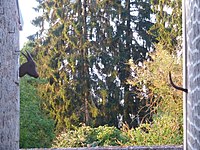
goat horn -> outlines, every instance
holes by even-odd
[[[29,59],[26,54],[24,54],[21,50],[22,55],[25,57],[26,57],[27,61]]]
[[[28,59],[29,60],[33,61],[33,59],[31,55],[28,51],[26,51]]]
[[[27,61],[33,61],[33,59],[30,53],[26,50],[26,54],[22,52],[20,53],[22,53],[25,58],[26,56]]]
[[[183,88],[176,85],[175,85],[173,81],[172,82],[171,72],[169,72],[169,77],[170,83],[175,89],[180,90],[184,92],[188,93],[188,89]]]

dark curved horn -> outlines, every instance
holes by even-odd
[[[25,58],[26,56],[27,61],[33,61],[33,59],[30,53],[26,50],[26,54],[22,52],[20,53],[22,53]]]
[[[28,59],[29,60],[33,61],[33,59],[31,55],[28,51],[26,51]]]
[[[169,72],[169,77],[170,83],[175,89],[180,90],[184,92],[188,93],[188,89],[183,88],[176,85],[175,85],[173,81],[172,82],[171,72]]]
[[[28,60],[29,59],[26,54],[24,54],[21,50],[22,55]]]

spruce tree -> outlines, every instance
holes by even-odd
[[[56,123],[57,130],[61,130],[66,127],[71,128],[80,124],[78,123],[84,123],[88,125],[97,126],[106,124],[118,126],[117,116],[124,115],[126,123],[131,124],[130,114],[137,115],[137,110],[138,102],[136,98],[135,87],[130,86],[126,81],[130,75],[129,67],[127,63],[131,58],[136,63],[147,59],[146,55],[152,47],[152,41],[154,41],[154,37],[151,37],[147,32],[152,25],[150,15],[151,14],[149,1],[114,1],[104,0],[100,1],[80,0],[73,2],[69,0],[49,0],[40,2],[37,10],[43,10],[43,15],[35,19],[34,24],[41,27],[38,33],[38,39],[35,39],[35,52],[37,55],[39,66],[38,70],[40,71],[41,77],[45,80],[44,84],[39,85],[40,94],[44,101],[43,106],[54,119]],[[45,29],[45,23],[48,23],[49,28]],[[135,122],[132,126],[136,126]]]

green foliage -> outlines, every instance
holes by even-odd
[[[181,92],[176,91],[170,87],[167,79],[169,70],[172,70],[173,75],[177,74],[174,78],[175,83],[180,83],[181,75],[181,71],[180,62],[177,63],[177,58],[169,54],[175,54],[178,46],[180,46],[178,39],[181,35],[181,0],[167,1],[160,0],[156,1],[145,0],[109,1],[105,0],[99,1],[94,1],[78,0],[73,3],[69,0],[60,1],[56,0],[50,0],[46,1],[39,1],[39,6],[35,9],[44,13],[33,21],[34,25],[41,28],[33,45],[34,49],[33,53],[36,55],[39,73],[42,79],[38,87],[39,94],[42,99],[42,109],[48,112],[55,122],[55,129],[58,133],[66,129],[66,131],[59,135],[55,141],[54,147],[104,146],[109,145],[118,145],[129,144],[136,145],[179,144],[182,140],[182,109]],[[117,116],[122,115],[124,120],[131,129],[124,130],[124,133],[114,127],[100,126],[106,124],[110,126],[118,126]],[[131,128],[139,124],[130,115],[138,115],[142,124],[136,129]],[[149,57],[148,53],[154,49],[155,36],[159,42],[154,53]],[[127,80],[131,75],[129,66],[135,71],[131,72],[136,75],[133,79]],[[45,30],[45,22],[49,23],[49,29]],[[85,123],[87,126],[78,127],[81,123]],[[139,67],[138,62],[143,63],[143,65]],[[144,61],[152,58],[154,61]],[[87,125],[90,125],[98,128],[91,128]],[[152,15],[152,9],[156,15]],[[155,18],[155,24],[151,21]],[[132,60],[131,64],[126,63]],[[171,14],[168,10],[172,9]],[[22,133],[22,137],[26,135]]]
[[[179,40],[182,35],[182,0],[151,0],[152,5],[152,9],[155,15],[154,18],[155,16],[156,21],[154,25],[151,29],[151,34],[155,35],[160,44],[162,44],[165,48],[165,50],[167,50],[171,53],[176,53],[178,46],[178,50],[182,49],[179,46]]]
[[[34,24],[40,27],[39,33],[34,45],[34,51],[37,56],[37,60],[39,73],[45,81],[38,87],[41,98],[43,99],[42,108],[46,110],[55,121],[56,129],[57,133],[66,129],[66,133],[61,134],[60,139],[55,142],[58,146],[60,140],[67,146],[87,146],[87,144],[98,145],[116,144],[113,137],[118,135],[118,131],[112,127],[101,128],[101,125],[118,126],[117,115],[123,115],[123,121],[132,127],[138,125],[131,115],[138,115],[142,125],[135,129],[130,129],[130,137],[132,141],[126,143],[141,144],[141,140],[146,140],[141,129],[148,128],[149,144],[161,144],[166,137],[166,142],[179,143],[182,137],[182,104],[180,92],[174,90],[168,85],[168,71],[173,70],[173,74],[180,73],[180,63],[171,64],[177,60],[169,54],[175,54],[176,47],[180,45],[178,39],[181,35],[181,5],[180,0],[170,1],[152,1],[150,5],[150,0],[120,1],[76,1],[72,3],[68,0],[61,1],[55,0],[51,0],[39,3],[38,10],[42,9],[43,14],[35,20]],[[154,53],[151,57],[154,61],[144,61],[149,59],[148,52],[152,50],[156,37],[159,42]],[[91,129],[87,126],[76,130],[80,123],[84,123],[95,127],[100,126],[99,128]],[[171,133],[169,129],[171,126],[165,122],[164,118],[170,123],[177,127]],[[129,66],[134,70],[135,77],[126,82],[131,74]],[[173,141],[169,139],[168,134],[172,136],[173,133],[178,138]],[[156,128],[158,128],[162,137],[158,140],[159,135],[155,135]],[[49,22],[49,29],[45,31],[44,22]],[[178,79],[174,79],[176,83],[180,83],[181,75],[177,75]],[[152,16],[152,7],[155,14],[155,16]],[[131,59],[133,64],[126,63]],[[143,63],[143,65],[139,67],[138,62]],[[86,135],[91,133],[91,139]],[[173,9],[170,14],[168,9]],[[137,135],[134,140],[132,135]],[[155,18],[155,24],[151,21]],[[86,128],[84,132],[82,128]]]
[[[61,133],[61,134],[57,136],[53,143],[53,147],[83,147],[87,146],[87,142],[86,141],[89,134],[91,134],[91,133],[93,129],[91,127],[87,126],[83,126],[79,128],[78,128],[75,130],[66,130],[66,131]]]
[[[88,143],[90,143],[94,144],[95,141],[97,145],[95,146],[117,146],[122,145],[126,142],[128,141],[128,137],[124,134],[118,129],[116,127],[100,126],[98,128],[94,128],[92,133],[90,135],[88,139],[87,140]]]
[[[125,145],[144,145],[148,146],[153,145],[181,145],[183,142],[182,124],[180,124],[180,123],[177,119],[170,115],[164,114],[163,116],[155,118],[155,119],[152,124],[145,123],[147,124],[141,124],[138,128],[134,129],[134,128],[126,130],[124,126],[124,132],[127,133],[127,134],[130,139],[130,141]]]
[[[181,85],[182,80],[182,76],[181,59],[171,55],[167,52],[164,50],[162,45],[158,44],[156,48],[157,50],[151,56],[153,60],[153,63],[152,61],[148,61],[144,62],[142,66],[140,67],[132,63],[130,63],[132,69],[136,75],[138,77],[128,80],[129,83],[135,86],[137,86],[140,93],[139,97],[142,102],[144,95],[144,94],[148,95],[146,99],[143,100],[147,103],[146,104],[150,105],[154,104],[154,110],[159,112],[159,113],[163,112],[172,114],[173,112],[174,118],[178,112],[178,118],[181,118],[182,112],[182,96],[180,91],[175,90],[170,86],[168,78],[169,71],[172,71],[172,74],[177,76],[174,80],[176,84]],[[144,85],[147,88],[144,92]],[[146,101],[147,99],[150,100],[151,101]],[[155,107],[160,106],[157,108]]]
[[[49,147],[51,146],[51,143],[54,137],[54,120],[50,119],[41,111],[40,106],[40,99],[37,95],[37,91],[35,87],[35,83],[36,84],[38,80],[28,77],[24,76],[26,77],[21,78],[20,83],[20,148]]]
[[[149,124],[144,121],[143,122],[144,118],[142,118],[142,124],[137,129],[126,130],[131,140],[130,144],[137,145],[153,145],[182,144],[183,140],[183,129],[182,96],[182,92],[173,89],[169,83],[168,76],[169,71],[172,71],[174,82],[179,85],[181,84],[182,80],[182,76],[181,61],[175,56],[170,55],[169,52],[165,51],[162,46],[158,44],[156,48],[157,51],[151,54],[153,61],[146,61],[139,67],[134,64],[130,62],[131,67],[134,72],[136,77],[127,81],[137,87],[141,94],[142,95],[138,95],[140,99],[140,104],[145,104],[145,107],[143,106],[139,108],[142,113],[142,109],[146,110],[147,109],[151,110],[149,115],[153,117],[153,121]]]
[[[54,142],[53,147],[86,147],[105,146],[117,146],[122,145],[127,142],[129,138],[123,133],[121,131],[114,127],[102,126],[97,127],[99,128],[92,128],[88,126],[82,126],[74,130],[67,130],[59,135],[57,137],[55,141]]]
[[[152,47],[155,38],[147,32],[153,24],[150,16],[151,12],[150,0],[142,1],[109,1],[105,0],[101,1],[76,1],[72,3],[70,0],[59,1],[57,0],[50,0],[39,3],[38,9],[42,9],[43,14],[33,23],[41,28],[39,36],[35,41],[35,52],[37,55],[38,69],[40,76],[49,82],[39,86],[40,95],[43,100],[43,108],[47,110],[56,123],[56,130],[61,131],[67,127],[69,129],[82,123],[96,127],[100,125],[108,124],[110,126],[118,126],[117,114],[125,115],[124,120],[129,123],[132,121],[129,114],[137,113],[137,100],[130,100],[136,93],[132,94],[132,90],[125,80],[130,76],[129,66],[126,64],[131,57],[134,61],[147,59],[146,54]],[[44,32],[44,22],[49,22],[49,29]]]
[[[122,129],[120,130],[114,127],[102,126],[97,127],[99,128],[92,128],[88,126],[82,126],[73,130],[67,130],[56,137],[54,141],[53,148],[64,147],[85,147],[108,146],[129,146],[127,145],[134,146],[139,145],[143,146],[143,145],[147,146],[154,145],[178,145],[182,144],[183,140],[182,126],[178,119],[169,114],[164,114],[160,117],[156,116],[154,121],[151,124],[145,123],[136,128],[129,129],[127,125],[123,125]]]

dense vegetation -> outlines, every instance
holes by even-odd
[[[33,79],[29,77],[25,77],[21,79],[20,84],[20,147],[24,148],[41,147],[50,147],[53,140],[55,136],[54,131],[54,121],[46,116],[41,110],[39,106],[40,106],[40,99],[37,95],[37,91],[35,87],[35,85],[38,81]]]
[[[53,147],[69,147],[92,146],[106,146],[110,145],[114,146],[131,145],[173,145],[182,144],[183,140],[183,127],[182,100],[182,96],[181,92],[178,92],[171,88],[168,83],[168,72],[173,69],[175,74],[181,71],[181,61],[177,62],[177,57],[172,57],[169,52],[163,51],[158,49],[162,47],[157,46],[157,51],[151,57],[156,58],[154,62],[144,62],[143,67],[137,68],[139,67],[130,62],[131,67],[141,78],[134,78],[128,81],[131,85],[136,85],[141,93],[140,99],[140,103],[145,103],[145,106],[152,110],[149,112],[154,112],[152,118],[154,119],[150,123],[144,122],[145,118],[141,119],[141,123],[139,127],[135,128],[130,128],[127,124],[123,124],[120,130],[114,127],[102,126],[95,128],[88,127],[84,126],[78,128],[74,130],[67,130],[62,133],[58,136],[54,142]],[[144,83],[148,89],[147,96],[151,98],[147,101],[144,97],[144,93],[145,94],[143,85],[140,83]],[[175,78],[177,83],[181,83],[181,78],[180,74]],[[144,107],[137,108],[142,112],[146,108]]]
[[[51,143],[54,132],[58,136],[54,139],[53,146],[58,147],[98,146],[113,145],[147,145],[182,144],[182,101],[181,93],[172,89],[168,82],[168,72],[172,70],[176,83],[181,83],[181,76],[175,76],[176,73],[180,74],[181,68],[181,59],[175,55],[181,50],[181,0],[165,1],[160,0],[156,1],[152,0],[119,0],[115,1],[103,0],[99,1],[79,0],[74,1],[66,0],[49,0],[43,1],[37,0],[39,5],[35,10],[43,12],[41,16],[37,17],[32,23],[41,28],[36,34],[29,37],[30,42],[24,49],[29,49],[37,63],[40,76],[40,79],[34,80],[26,79],[22,80],[21,86],[30,84],[33,95],[30,95],[33,103],[37,105],[36,113],[41,114],[37,119],[45,122],[39,127],[48,126],[49,131],[43,129],[40,135],[38,132],[37,140],[44,136],[42,132],[49,136],[47,144],[40,145],[32,144],[32,147],[48,147]],[[27,99],[23,94],[25,94],[24,88],[21,88],[21,101],[27,101],[22,105],[22,109],[30,106]],[[26,144],[22,131],[21,136],[22,147],[27,147],[31,145]],[[52,128],[54,124],[51,119],[55,121],[55,128]],[[44,113],[48,115],[47,118],[43,116]],[[22,115],[22,121],[26,122]],[[27,128],[22,126],[21,130]],[[35,116],[29,117],[34,119]]]

